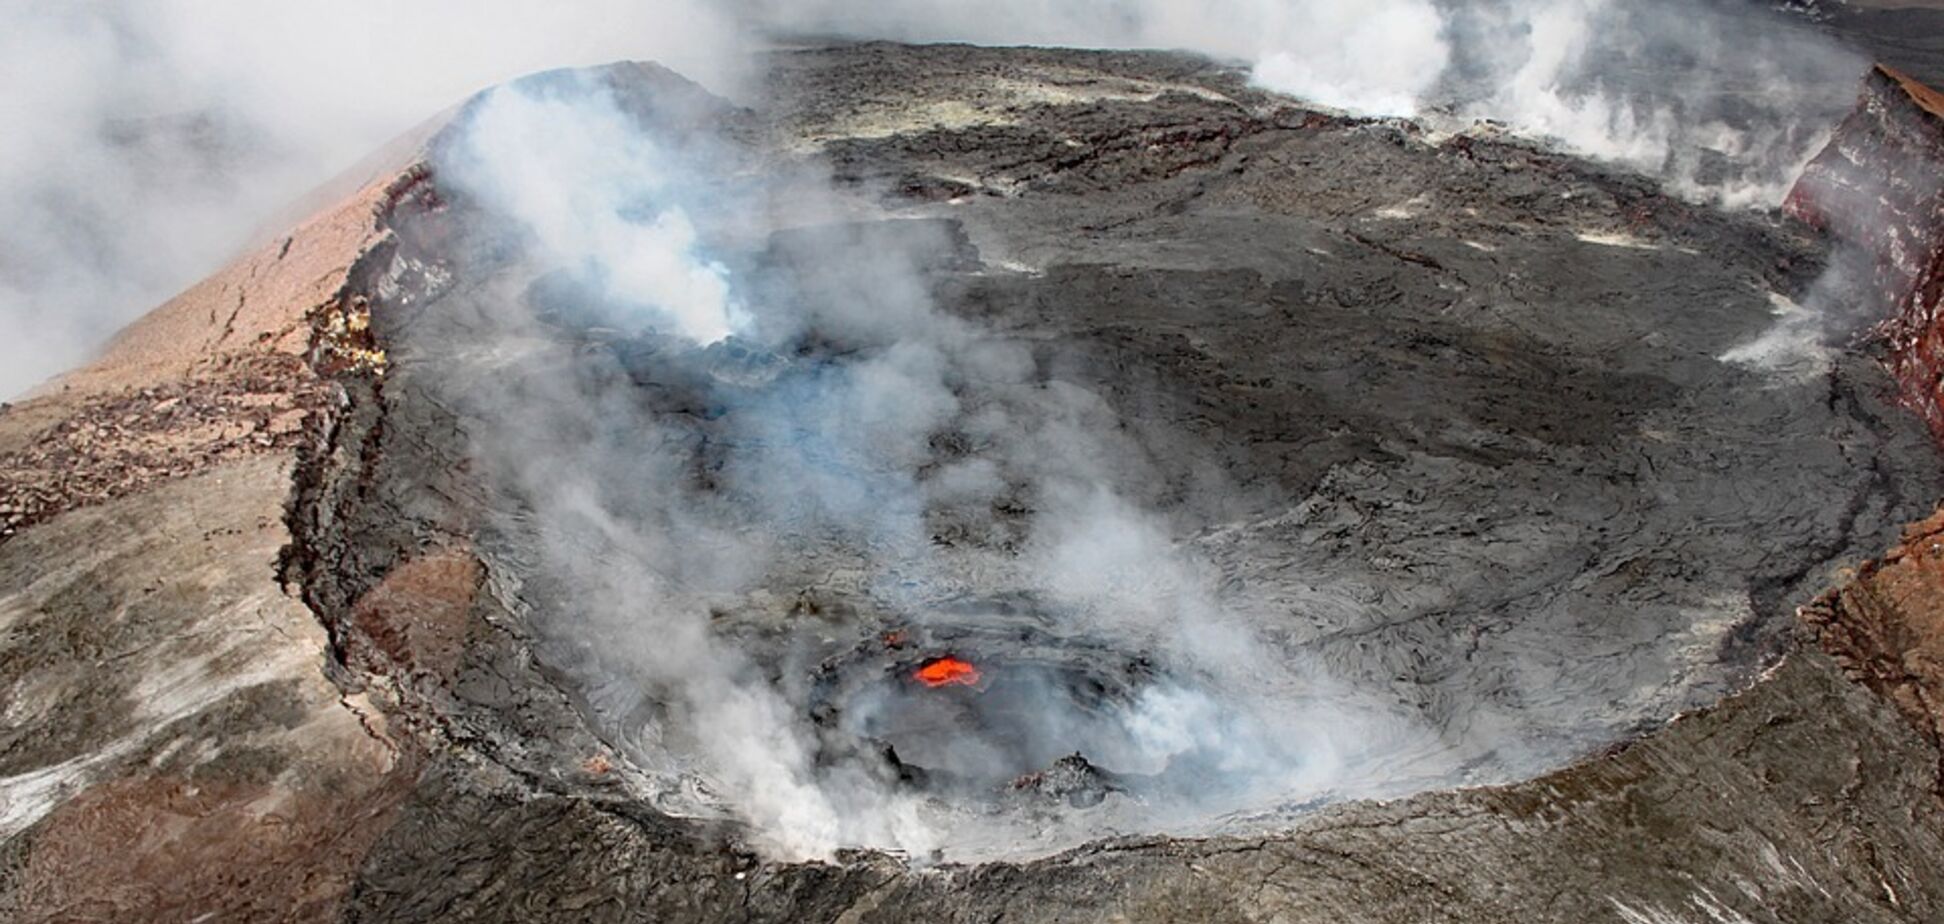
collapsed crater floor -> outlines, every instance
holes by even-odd
[[[621,66],[595,78],[642,131],[682,154],[705,153],[721,216],[691,209],[716,257],[757,306],[786,304],[799,325],[699,349],[621,324],[580,279],[547,269],[453,174],[463,114],[420,187],[403,198],[372,317],[390,364],[338,440],[365,444],[361,473],[333,475],[342,555],[381,561],[425,534],[467,535],[547,685],[463,685],[422,705],[542,772],[556,747],[610,750],[624,798],[674,817],[748,821],[759,844],[788,812],[752,822],[749,798],[769,782],[727,777],[711,741],[756,737],[816,793],[911,796],[933,862],[1033,856],[1118,834],[1263,835],[1332,803],[1526,779],[1656,728],[1747,683],[1786,648],[1791,609],[1922,514],[1941,488],[1933,453],[1869,357],[1815,343],[1754,351],[1822,270],[1821,245],[1757,216],[1732,217],[1669,198],[1649,182],[1492,137],[1428,138],[1410,125],[1319,116],[1248,88],[1236,72],[1175,56],[864,45],[778,54],[774,108],[731,111],[661,71]],[[875,434],[856,418],[815,420],[814,402],[916,337],[897,327],[917,303],[925,332],[1004,359],[939,377],[948,398],[914,434]],[[1187,725],[1219,734],[1125,747],[1125,725],[1060,730],[1043,713],[1099,713],[1072,691],[1128,683],[1146,662],[1195,680]],[[1030,699],[967,684],[915,690],[901,673],[950,654],[997,666],[1042,663],[1059,680],[1026,725]],[[1014,594],[1050,638],[952,635],[1007,622],[965,602]],[[1199,793],[1120,779],[1169,776],[1172,758],[1211,768]],[[986,101],[947,123],[899,122],[934,97]],[[725,730],[712,706],[754,689],[761,724]],[[708,642],[678,643],[662,611],[699,612]],[[970,496],[930,489],[985,459],[994,467]],[[750,194],[736,178],[798,172],[814,179]],[[1107,510],[1055,490],[1075,482],[1111,488]],[[902,839],[875,827],[840,844],[902,851]],[[556,519],[565,484],[601,514]],[[761,567],[718,580],[712,563],[748,556]],[[993,800],[993,789],[1047,789],[1051,800]],[[892,296],[858,285],[884,265]]]

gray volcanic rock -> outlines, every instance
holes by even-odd
[[[1944,82],[1944,7],[1933,0],[1845,0],[1837,3],[1823,2],[1817,12],[1833,31],[1867,49],[1881,62],[1911,74],[1934,86]]]
[[[1180,55],[862,45],[779,52],[765,109],[734,110],[657,68],[627,65],[529,82],[538,97],[574,99],[592,80],[670,156],[707,160],[720,212],[697,217],[753,304],[794,299],[813,322],[696,350],[625,320],[586,277],[542,272],[538,243],[500,221],[464,163],[477,102],[381,197],[375,231],[309,321],[308,364],[339,390],[313,417],[288,502],[280,576],[325,627],[311,647],[346,706],[332,726],[391,753],[312,788],[287,734],[330,697],[293,691],[252,763],[219,742],[123,749],[64,784],[96,795],[132,773],[186,784],[253,779],[212,826],[276,817],[269,792],[344,791],[359,809],[340,827],[304,813],[301,829],[334,846],[317,882],[262,887],[165,869],[177,882],[169,902],[116,892],[103,913],[416,920],[744,920],[1925,921],[1944,913],[1944,831],[1935,739],[1795,636],[1791,613],[1944,495],[1933,448],[1871,356],[1815,343],[1753,350],[1821,269],[1825,245],[1788,224],[1693,207],[1642,180],[1482,133],[1433,138],[1409,122],[1346,120],[1249,88],[1237,72]],[[772,557],[734,591],[643,598],[641,608],[692,602],[812,741],[866,751],[843,718],[911,685],[909,668],[935,653],[965,654],[988,672],[952,690],[983,723],[1009,721],[1001,684],[1048,677],[1045,700],[1112,714],[1168,682],[1208,692],[1233,712],[1303,710],[1343,729],[1302,727],[1340,752],[1326,784],[1223,803],[1141,792],[1219,776],[1196,767],[1120,768],[1098,754],[1027,764],[1037,815],[926,806],[964,826],[924,857],[872,842],[797,861],[699,752],[681,706],[639,651],[675,633],[583,580],[639,562],[589,554],[562,561],[540,481],[574,485],[656,517],[676,487],[723,517],[655,549],[677,563],[701,559],[720,534],[758,534]],[[866,361],[899,318],[845,316],[850,301],[876,307],[922,301],[974,350],[1003,349],[1009,378],[965,376],[900,471],[919,484],[968,459],[998,458],[991,497],[920,505],[922,556],[881,535],[850,535],[761,493],[738,465],[791,441],[748,427],[771,395]],[[1151,521],[1256,647],[1237,663],[1271,665],[1260,683],[1028,583],[1053,496],[1024,468],[1073,457]],[[73,681],[42,666],[88,638],[83,613],[117,610],[139,587],[69,594],[41,578],[8,583],[6,679],[14,691]],[[24,920],[60,920],[88,900],[53,871],[93,827],[10,806],[0,905]],[[51,517],[0,548],[0,574],[23,574],[151,516],[141,495]],[[128,739],[136,714],[31,753],[20,734],[0,739],[15,775]],[[1023,432],[981,424],[1002,410],[1010,421],[1071,421],[1084,451],[1006,456]],[[913,286],[885,295],[853,279],[872,255],[895,254]],[[47,721],[88,722],[15,692],[5,708]],[[812,177],[738,198],[737,177]],[[870,434],[819,451],[839,463],[874,449]],[[235,496],[221,522],[248,520],[268,493]],[[598,396],[597,414],[524,396]],[[156,674],[203,657],[198,649],[157,655]],[[165,613],[231,596],[219,583]]]

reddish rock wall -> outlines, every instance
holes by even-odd
[[[1905,403],[1922,415],[1940,441],[1944,443],[1944,326],[1940,326],[1940,302],[1944,300],[1944,95],[1889,67],[1879,66],[1868,76],[1856,110],[1838,129],[1827,147],[1806,169],[1784,205],[1786,212],[1874,255],[1873,281],[1890,307],[1878,329],[1890,347],[1889,364],[1902,389]]]
[[[1903,542],[1878,561],[1861,566],[1852,579],[1800,610],[1799,615],[1850,678],[1890,700],[1918,731],[1934,743],[1944,741],[1944,512],[1908,528]]]

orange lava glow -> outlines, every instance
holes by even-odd
[[[981,674],[975,666],[968,662],[949,656],[927,661],[914,672],[914,679],[929,687],[936,688],[952,685],[975,686],[981,681]]]

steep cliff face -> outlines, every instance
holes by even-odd
[[[1871,71],[1855,112],[1841,125],[1825,150],[1810,164],[1785,204],[1786,211],[1860,250],[1870,261],[1873,286],[1890,310],[1878,328],[1889,348],[1888,361],[1907,405],[1922,416],[1940,440],[1944,440],[1944,326],[1940,326],[1940,303],[1944,301],[1944,95],[1887,66]]]

